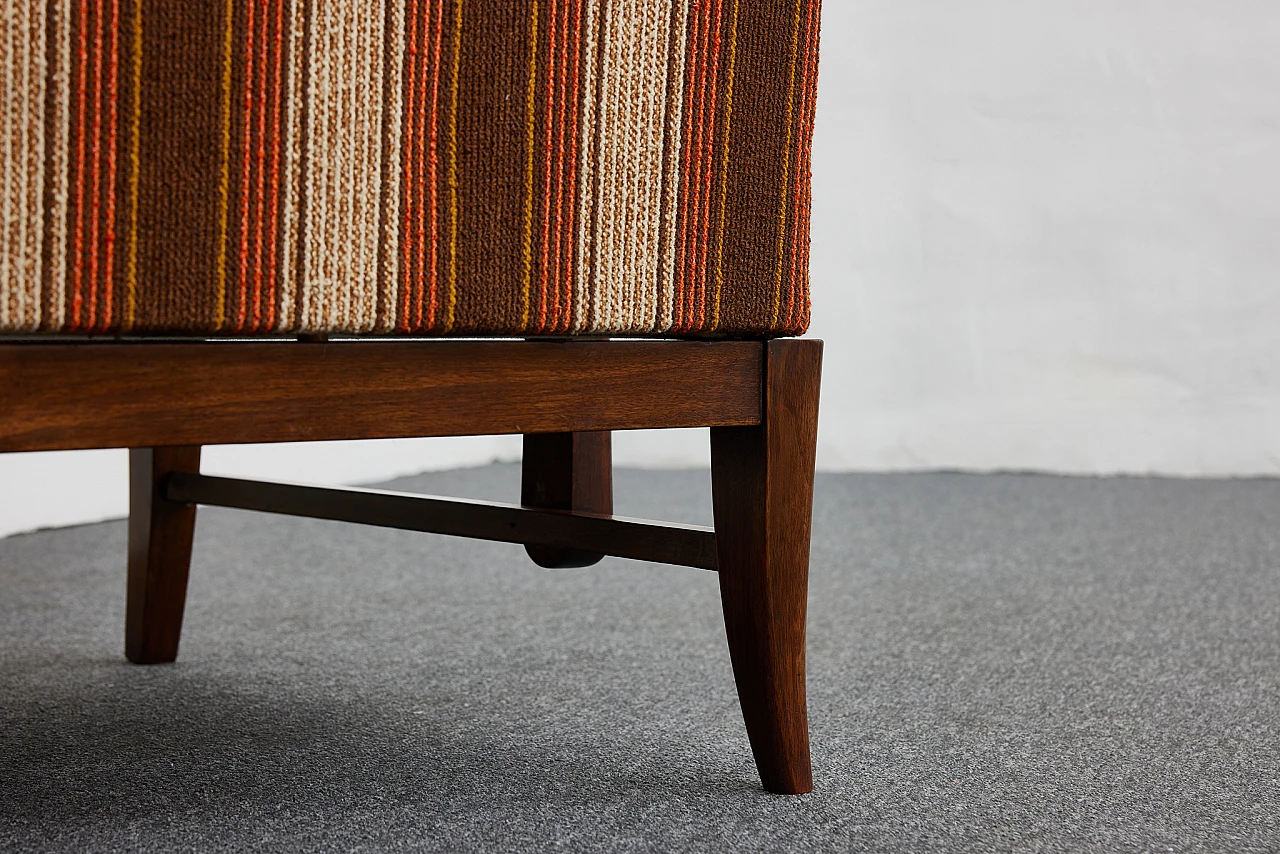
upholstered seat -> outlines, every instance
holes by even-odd
[[[766,336],[799,334],[808,324],[809,156],[816,87],[818,3],[814,0],[4,0],[4,270],[0,282],[0,331],[11,333],[235,334],[590,335]]]

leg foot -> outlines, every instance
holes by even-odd
[[[749,739],[764,788],[779,794],[798,794],[812,790],[805,687],[805,639],[810,532],[822,342],[809,340],[778,340],[767,343],[762,425],[711,429],[714,510],[723,609],[734,673]]]
[[[611,433],[604,431],[545,434],[526,434],[523,439],[521,504],[529,507],[587,512],[609,515],[613,513]],[[602,554],[527,544],[526,553],[540,566],[547,568],[569,568],[590,566],[602,559]]]
[[[176,659],[181,629],[197,507],[168,501],[162,493],[164,478],[171,471],[199,472],[200,446],[173,446],[130,449],[130,500],[126,629],[126,658],[137,664],[169,663]]]

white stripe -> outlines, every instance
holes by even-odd
[[[577,190],[576,280],[578,284],[575,295],[570,333],[580,333],[592,323],[588,314],[595,285],[591,261],[592,249],[594,245],[595,157],[597,122],[597,104],[599,32],[599,2],[585,2],[586,20],[583,47],[580,142],[578,171],[579,183]]]
[[[385,69],[384,97],[388,102],[386,135],[388,143],[385,162],[382,167],[384,184],[381,195],[387,199],[383,213],[383,231],[380,236],[384,261],[382,276],[387,292],[385,297],[388,309],[384,323],[374,331],[385,332],[395,329],[398,319],[399,301],[395,298],[399,278],[401,201],[400,196],[402,174],[401,155],[403,120],[403,87],[404,57],[407,52],[404,2],[393,2],[391,6],[391,30],[386,36],[390,46],[391,65]],[[374,299],[375,315],[377,298],[376,293]]]
[[[308,126],[307,212],[303,230],[305,245],[304,273],[307,297],[314,294],[320,299],[304,302],[303,330],[371,332],[376,314],[378,232],[377,227],[381,180],[381,108],[383,92],[383,45],[385,10],[382,0],[319,0],[314,4]]]
[[[668,40],[667,59],[673,96],[673,108],[666,116],[666,181],[663,190],[662,209],[667,216],[660,237],[662,251],[656,331],[662,332],[669,331],[673,324],[673,306],[676,274],[677,244],[677,205],[680,191],[682,137],[689,5],[687,0],[678,0],[678,16],[675,27]]]
[[[656,324],[662,275],[662,239],[660,219],[664,190],[662,179],[667,118],[665,107],[670,68],[671,0],[611,0],[605,6],[602,38],[605,42],[604,67],[598,70],[603,83],[597,125],[605,136],[596,168],[599,179],[599,219],[593,223],[597,262],[590,281],[596,297],[585,331],[614,333],[648,331]]]
[[[303,284],[297,280],[296,258],[300,243],[301,167],[305,130],[302,125],[304,111],[303,90],[306,32],[304,22],[304,0],[292,0],[288,13],[288,66],[286,74],[286,111],[283,148],[284,172],[281,191],[281,256],[283,260],[280,281],[281,310],[277,320],[277,330],[293,329],[295,311],[299,301],[304,299]]]
[[[5,4],[3,20],[0,24],[0,64],[3,68],[3,112],[0,148],[4,171],[3,188],[0,193],[0,240],[4,244],[0,267],[0,331],[33,331],[39,328],[41,317],[41,286],[46,144],[44,122],[45,117],[47,68],[46,47],[47,4],[36,0],[10,0]]]

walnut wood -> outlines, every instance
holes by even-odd
[[[128,529],[128,566],[125,651],[128,660],[140,664],[168,663],[176,660],[181,630],[197,507],[169,501],[162,490],[165,480],[171,472],[199,472],[201,450],[199,446],[132,448],[129,455],[130,509]]]
[[[0,343],[0,451],[250,443],[375,438],[591,431],[620,429],[759,424],[763,345],[759,342],[604,341],[574,342],[476,341],[337,341],[303,344],[292,341],[153,343]]]
[[[514,543],[543,545],[555,549],[575,549],[627,558],[714,570],[716,566],[716,537],[712,528],[567,511],[534,509],[518,505],[344,487],[322,487],[177,473],[168,478],[166,494],[171,501],[203,504]]]
[[[805,639],[810,532],[822,342],[810,340],[774,340],[766,345],[763,424],[752,427],[712,428],[711,437],[714,507],[723,609],[734,672],[745,722],[759,772],[766,790],[784,794],[804,793],[813,789],[808,740],[805,675]]]
[[[523,438],[521,504],[528,507],[578,511],[596,514],[613,515],[611,433],[607,431],[547,434],[526,434]],[[546,568],[573,568],[590,566],[602,559],[603,554],[575,549],[556,549],[527,543],[526,552],[535,563]]]

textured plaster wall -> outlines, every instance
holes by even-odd
[[[826,0],[815,172],[814,335],[828,339],[819,465],[829,469],[1033,469],[1082,473],[1269,474],[1280,472],[1280,2],[1262,0]],[[508,438],[210,449],[208,469],[297,480],[352,482],[518,456],[519,441]],[[0,456],[0,533],[125,513],[124,452]],[[616,455],[620,464],[705,465],[705,432],[619,434]]]
[[[828,468],[1027,468],[1084,473],[1273,474],[1280,470],[1280,3],[1260,0],[827,0],[815,169],[815,334],[829,340],[821,459]]]

